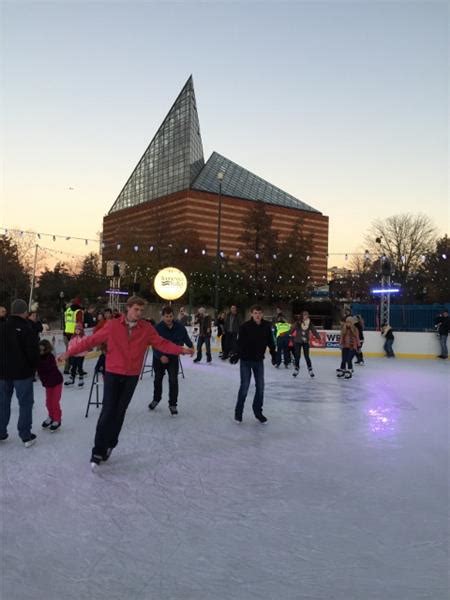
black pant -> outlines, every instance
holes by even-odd
[[[360,346],[358,350],[357,352],[356,350],[357,363],[365,362],[364,361],[362,349],[363,341],[360,341]]]
[[[178,380],[179,360],[178,356],[174,357],[170,356],[168,364],[162,364],[159,358],[153,358],[154,382],[154,390],[153,401],[160,402],[162,395],[162,384],[165,373],[167,370],[169,382],[169,406],[177,406],[178,390]]]
[[[73,356],[69,358],[70,370],[70,374],[73,379],[75,379],[77,372],[79,376],[79,377],[83,379],[83,370],[84,356]]]
[[[227,332],[222,335],[222,354],[223,352],[222,358],[227,358],[231,354],[235,353],[237,350],[237,343],[238,333]]]
[[[205,343],[207,360],[209,363],[211,360],[211,338],[209,335],[205,336],[199,335],[197,342],[197,355],[196,360],[200,361],[202,357],[202,347]]]
[[[104,392],[102,409],[98,420],[95,437],[95,443],[92,453],[97,455],[104,456],[108,448],[113,448],[117,445],[119,436],[124,420],[127,409],[133,395],[136,386],[138,382],[138,375],[128,376],[106,372],[104,378]]]
[[[304,356],[308,369],[312,369],[312,366],[309,354],[309,350],[310,348],[309,343],[295,343],[295,354],[294,352],[295,360],[295,367],[299,369],[302,348],[303,348]]]
[[[352,362],[355,352],[352,348],[342,348],[341,351],[342,358],[341,362],[341,366],[340,368],[344,370],[347,368],[350,370],[353,368]]]

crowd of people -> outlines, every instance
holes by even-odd
[[[73,299],[65,311],[64,328],[66,351],[55,358],[51,342],[38,336],[46,330],[34,311],[29,311],[27,303],[22,299],[13,300],[9,317],[4,306],[0,308],[0,344],[7,352],[1,352],[0,371],[0,441],[7,440],[12,396],[15,391],[19,404],[18,434],[26,448],[34,444],[36,436],[32,431],[33,384],[37,374],[46,392],[47,416],[41,427],[55,433],[61,426],[62,413],[60,404],[63,386],[74,386],[77,376],[79,389],[84,385],[84,357],[89,350],[98,349],[100,354],[95,370],[102,373],[104,381],[104,394],[91,455],[91,463],[94,467],[107,460],[118,443],[126,412],[136,387],[149,345],[153,348],[152,366],[154,377],[153,398],[148,407],[153,412],[161,401],[164,375],[168,374],[170,415],[178,415],[178,389],[179,355],[194,355],[194,345],[186,328],[190,321],[185,309],[181,308],[176,319],[171,305],[164,307],[158,325],[142,317],[146,301],[134,295],[127,302],[124,314],[108,308],[98,312],[93,304],[83,309],[79,298]],[[221,342],[220,359],[235,364],[240,362],[240,382],[234,414],[235,422],[241,423],[252,374],[256,383],[252,407],[255,418],[263,424],[268,420],[263,413],[264,393],[264,357],[268,348],[274,368],[294,366],[292,376],[299,376],[302,353],[310,377],[315,377],[309,351],[312,338],[321,339],[307,311],[296,314],[292,323],[287,320],[279,307],[271,320],[264,319],[262,306],[251,306],[249,319],[243,322],[234,303],[228,312],[220,313],[214,323],[204,307],[200,307],[193,321],[197,344],[194,363],[201,362],[204,345],[207,363],[212,363],[211,340],[214,324]],[[361,316],[346,315],[342,323],[340,335],[341,361],[335,373],[339,379],[351,379],[353,371],[353,361],[363,366],[364,321]],[[448,311],[443,311],[436,320],[441,347],[441,358],[448,358],[447,343],[449,324]],[[393,357],[394,334],[389,324],[384,323],[381,329],[386,357]],[[64,363],[64,374],[69,376],[65,382],[57,363]]]

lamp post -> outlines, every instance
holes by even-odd
[[[219,185],[218,214],[217,229],[216,263],[215,276],[215,297],[214,304],[216,315],[217,317],[219,306],[219,288],[220,266],[220,256],[221,234],[222,203],[222,182],[225,174],[221,171],[217,174],[217,178]]]

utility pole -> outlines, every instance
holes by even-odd
[[[39,247],[37,243],[35,246],[35,250],[33,267],[31,285],[29,300],[28,306],[29,310],[30,311],[31,311],[34,289],[37,261],[38,249]]]

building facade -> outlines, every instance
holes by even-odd
[[[108,260],[120,259],[119,251],[124,241],[130,239],[130,232],[137,248],[153,249],[163,239],[167,244],[168,226],[173,240],[188,230],[195,232],[208,255],[215,255],[217,242],[219,198],[221,203],[220,251],[232,261],[242,251],[244,242],[243,220],[257,202],[262,202],[271,217],[281,240],[287,238],[296,223],[301,219],[301,233],[312,240],[310,269],[313,282],[322,282],[327,273],[328,231],[328,217],[216,152],[205,162],[192,78],[190,77],[183,88],[141,159],[138,163],[103,222],[103,259]]]

